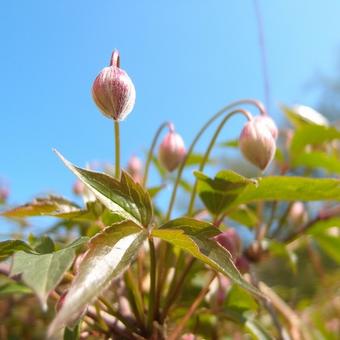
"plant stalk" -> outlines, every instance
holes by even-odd
[[[120,131],[119,122],[116,120],[114,120],[114,125],[115,143],[115,175],[116,179],[120,180]]]

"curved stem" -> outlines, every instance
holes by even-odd
[[[149,302],[149,306],[147,323],[147,327],[151,335],[152,329],[155,311],[155,306],[156,284],[156,261],[155,248],[154,243],[152,238],[149,238],[150,256],[150,281]]]
[[[207,122],[201,129],[196,136],[193,141],[189,148],[187,153],[180,166],[178,170],[176,179],[173,190],[168,209],[166,217],[166,221],[170,219],[172,211],[176,197],[178,187],[183,171],[188,160],[196,144],[202,135],[209,126],[220,116],[227,111],[231,109],[236,106],[244,104],[248,104],[256,106],[262,114],[266,114],[266,110],[262,103],[256,100],[252,99],[240,99],[242,100],[235,101],[224,107],[220,110],[211,118]]]
[[[200,165],[199,170],[199,171],[203,171],[206,164],[209,158],[211,151],[214,146],[217,139],[222,129],[227,121],[234,115],[238,113],[245,115],[248,120],[251,120],[251,115],[247,110],[241,109],[236,109],[238,110],[231,111],[222,121],[219,125],[214,134],[205,153]],[[192,212],[197,191],[198,180],[196,178],[191,195],[190,201],[187,214],[189,217],[192,213]]]
[[[119,122],[115,120],[114,123],[115,141],[115,176],[118,180],[120,177],[120,133]]]
[[[143,186],[145,187],[147,182],[149,170],[153,155],[156,144],[159,137],[163,129],[167,126],[169,126],[169,123],[167,122],[162,123],[156,132],[153,139],[148,153],[148,157],[146,162],[143,180]]]

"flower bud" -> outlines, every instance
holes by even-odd
[[[318,216],[321,219],[327,219],[332,217],[336,217],[340,216],[340,205],[334,205],[336,206],[329,207],[325,207],[320,210]]]
[[[133,156],[129,159],[127,167],[127,171],[131,176],[134,180],[136,182],[141,182],[142,178],[142,172],[143,166],[141,161],[137,156]]]
[[[0,203],[2,203],[6,202],[7,199],[9,195],[9,189],[5,187],[0,187]]]
[[[161,165],[170,172],[176,169],[182,161],[185,156],[186,152],[183,139],[180,135],[175,132],[173,126],[171,126],[169,131],[160,145],[158,154]]]
[[[305,209],[305,207],[303,203],[299,201],[297,201],[293,203],[289,212],[289,216],[288,216],[290,223],[291,223],[295,225],[300,225],[306,222],[307,218],[307,213]]]
[[[77,179],[74,184],[72,190],[74,194],[78,196],[82,196],[83,195],[85,190],[85,186],[84,183]]]
[[[235,229],[231,228],[229,228],[229,229],[224,232],[223,232],[215,237],[214,238],[220,245],[229,251],[232,256],[233,260],[237,258],[241,251],[241,240],[238,234]]]
[[[247,122],[243,128],[240,136],[239,141],[240,148],[245,158],[253,164],[262,170],[265,170],[274,157],[276,149],[275,141],[270,131],[267,126],[264,122],[254,119]]]
[[[261,122],[266,125],[267,129],[268,128],[272,135],[275,140],[277,139],[279,133],[276,124],[272,118],[267,115],[259,115],[261,116],[257,116],[253,119],[256,121]]]
[[[235,264],[238,270],[243,274],[249,272],[250,268],[249,262],[245,256],[240,256],[235,260]]]
[[[123,120],[132,110],[134,106],[136,94],[135,92],[135,88],[130,78],[125,71],[120,68],[119,61],[119,51],[114,51],[112,55],[110,66],[103,69],[96,78],[93,84],[92,91],[92,95],[95,102],[98,107],[104,115],[117,121]]]

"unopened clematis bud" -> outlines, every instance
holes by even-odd
[[[250,268],[250,265],[248,259],[244,256],[240,256],[235,260],[235,264],[238,270],[243,274],[249,272]]]
[[[74,194],[78,196],[82,196],[84,193],[85,189],[85,185],[81,181],[77,179],[75,183],[74,184],[72,189]]]
[[[300,225],[306,222],[307,218],[307,213],[305,207],[303,203],[299,201],[295,201],[297,202],[294,202],[290,210],[289,215],[288,217],[290,222],[295,225]]]
[[[265,170],[272,160],[275,154],[276,148],[275,140],[272,135],[266,124],[261,121],[254,119],[252,119],[245,124],[242,131],[240,136],[239,141],[240,148],[245,158],[253,164],[262,170]]]
[[[127,167],[127,171],[136,182],[141,182],[142,178],[142,173],[143,165],[140,159],[137,156],[133,156],[129,159]]]
[[[9,195],[9,189],[6,187],[0,187],[0,203],[2,203],[6,202],[7,199]]]
[[[117,121],[123,120],[132,110],[134,106],[136,94],[135,92],[135,88],[130,78],[125,71],[120,68],[119,57],[119,51],[114,51],[111,58],[110,66],[103,69],[94,81],[92,89],[92,95],[95,102],[98,107],[104,115]]]
[[[214,237],[214,238],[220,245],[229,251],[233,258],[233,260],[237,258],[241,251],[241,240],[238,234],[235,229],[231,228]]]
[[[176,169],[182,161],[185,156],[186,152],[183,140],[181,136],[174,131],[173,125],[170,125],[170,130],[163,140],[161,144],[160,144],[158,156],[159,156],[159,160],[162,166],[170,172]]]
[[[253,119],[256,121],[261,122],[266,125],[275,140],[277,139],[279,133],[276,124],[272,118],[267,115],[259,115],[261,116],[257,116]]]

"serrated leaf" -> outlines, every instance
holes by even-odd
[[[239,208],[228,213],[227,217],[241,224],[252,228],[253,227],[259,224],[258,218],[255,212],[251,209],[245,205],[241,205]]]
[[[327,154],[328,153],[313,151],[315,152],[302,153],[300,154],[292,160],[292,164],[294,167],[303,166],[313,169],[323,169],[331,173],[340,174],[340,160],[336,156]]]
[[[257,178],[258,186],[247,186],[243,192],[239,195],[232,205],[235,206],[241,204],[259,201],[273,201],[277,200],[286,201],[297,201],[295,200],[308,201],[335,200],[340,200],[340,180],[336,179],[321,178],[292,177],[286,176],[270,176],[262,178]]]
[[[148,191],[151,198],[154,198],[159,193],[167,186],[163,185],[158,185],[160,186],[156,186],[148,188]]]
[[[290,149],[293,156],[296,156],[303,151],[306,145],[310,145],[319,146],[325,142],[329,142],[336,139],[340,139],[340,131],[333,127],[330,127],[318,125],[307,125],[298,129],[295,133],[291,142]]]
[[[205,155],[197,153],[191,153],[189,157],[186,162],[186,166],[191,166],[200,165]],[[211,159],[207,161],[207,164],[212,164],[215,162]]]
[[[79,206],[72,202],[62,197],[50,195],[43,198],[38,198],[34,199],[31,203],[16,207],[12,209],[1,212],[1,215],[11,218],[21,218],[33,216],[40,216],[49,215],[56,216],[59,214],[64,214],[73,212],[79,210]]]
[[[0,261],[1,261],[7,258],[13,254],[18,251],[24,251],[32,254],[37,253],[32,247],[25,242],[21,240],[5,240],[7,241],[0,242]]]
[[[97,198],[100,201],[112,212],[117,214],[142,226],[147,227],[151,220],[152,216],[152,206],[150,196],[142,187],[139,183],[134,182],[132,178],[126,172],[122,171],[121,178],[119,181],[106,174],[83,169],[75,166],[63,157],[59,152],[54,150],[68,168],[88,187]]]
[[[227,304],[228,308],[235,308],[239,310],[254,310],[258,309],[258,305],[255,299],[248,293],[237,285],[233,285],[229,291],[227,297]]]
[[[142,244],[147,238],[148,232],[132,221],[124,221],[115,224],[101,232],[91,239],[88,250],[79,268],[79,271],[70,288],[65,298],[63,305],[50,326],[49,331],[49,335],[53,334],[61,328],[67,325],[77,313],[94,300],[108,285],[114,278],[120,275],[133,260]]]
[[[46,303],[48,295],[58,284],[61,280],[64,274],[70,267],[73,261],[75,254],[75,249],[87,241],[87,238],[82,237],[66,247],[56,252],[45,254],[34,254],[21,251],[14,254],[11,271],[11,275],[22,274],[22,279],[37,295],[44,309],[47,307]]]
[[[326,254],[327,254],[334,260],[338,263],[340,263],[340,237],[338,236],[333,236],[325,234],[319,234],[315,237],[314,238],[315,240],[323,250]]]
[[[0,285],[0,297],[2,297],[14,294],[31,294],[32,292],[32,290],[26,286],[17,282],[13,281],[14,282],[8,282],[2,285]]]
[[[256,288],[247,282],[238,271],[233,261],[230,253],[211,238],[219,234],[220,232],[217,228],[208,223],[189,218],[179,218],[162,225],[160,228],[152,230],[152,235],[170,243],[182,249],[209,266],[225,275],[245,289],[257,295],[261,295]]]
[[[254,187],[256,184],[255,180],[246,178],[230,170],[218,172],[216,176],[212,179],[200,172],[195,172],[195,175],[198,180],[198,192],[201,199],[207,208],[212,214],[217,215],[227,210],[227,209],[248,186]]]
[[[333,227],[337,227],[340,228],[340,217],[334,217],[332,218],[331,218],[323,220],[319,220],[312,224],[307,230],[307,234],[313,235],[317,235],[324,232],[326,230]]]

